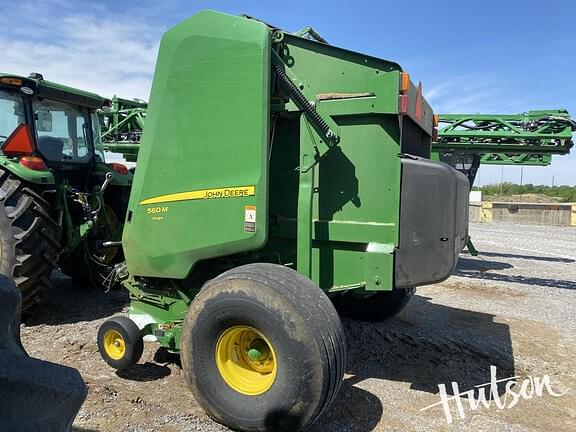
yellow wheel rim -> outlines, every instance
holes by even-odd
[[[104,349],[106,353],[111,359],[115,360],[119,360],[123,358],[125,354],[126,350],[126,346],[125,341],[121,334],[114,330],[109,330],[104,336],[103,343]]]
[[[269,341],[260,331],[248,326],[235,326],[228,329],[220,336],[216,346],[215,356],[217,367],[226,384],[241,394],[253,396],[265,393],[274,383],[277,371],[277,364],[275,352]]]

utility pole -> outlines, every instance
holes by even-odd
[[[521,166],[520,180],[520,184],[521,188],[520,189],[520,202],[522,202],[522,193],[523,177],[523,166]]]
[[[500,196],[502,196],[503,192],[503,181],[504,171],[504,167],[502,167],[501,170],[501,174],[500,191]]]
[[[553,172],[552,177],[552,187],[554,187],[555,181],[555,175]]]

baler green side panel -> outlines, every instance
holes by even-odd
[[[385,115],[363,114],[359,115],[337,117],[336,121],[341,139],[339,145],[326,154],[316,167],[312,213],[312,270],[310,277],[324,290],[336,290],[365,285],[376,276],[383,282],[381,289],[392,289],[392,252],[398,241],[400,189],[399,129],[397,116]],[[298,126],[297,119],[290,121],[279,119],[276,123],[270,170],[270,213],[278,217],[275,228],[271,232],[271,236],[283,239],[296,239],[297,220],[298,173],[294,168],[298,163]],[[295,256],[290,255],[290,247],[282,247],[274,243],[268,245],[271,254],[274,250],[280,250],[284,263],[295,261]],[[370,245],[387,245],[387,253],[370,252]],[[380,259],[375,269],[369,268],[372,259]]]
[[[208,11],[204,11],[168,31],[161,42],[142,142],[123,237],[123,245],[129,270],[132,275],[181,279],[187,277],[196,261],[260,248],[267,240],[267,170],[270,72],[270,33],[268,27],[259,22]]]
[[[364,282],[368,285],[376,275],[390,290],[392,286],[392,251],[398,243],[400,178],[400,160],[397,156],[399,139],[398,120],[396,116],[376,115],[360,115],[336,118],[342,140],[339,146],[327,155],[323,163],[319,164],[316,179],[318,189],[313,206],[315,248],[312,261],[312,279],[325,289],[349,286]],[[388,254],[369,253],[369,244],[387,245]],[[377,270],[368,268],[374,258],[382,260]]]
[[[289,73],[301,82],[304,92],[312,101],[319,95],[337,93],[354,95],[367,93],[373,96],[348,98],[344,101],[336,99],[338,107],[333,112],[341,115],[354,114],[361,112],[384,113],[398,113],[399,74],[401,67],[396,63],[348,50],[285,34],[285,51],[281,52],[282,57],[289,67]]]
[[[293,82],[297,84],[309,100],[316,101],[316,109],[335,123],[335,130],[340,139],[337,145],[326,153],[313,168],[314,178],[311,216],[312,222],[310,271],[307,275],[323,289],[335,291],[363,287],[380,290],[393,288],[393,252],[399,241],[399,219],[401,164],[398,155],[401,151],[401,134],[398,107],[400,66],[394,63],[316,42],[285,35],[280,55]],[[270,213],[278,218],[270,233],[273,240],[297,238],[297,226],[308,222],[298,212],[299,153],[312,152],[301,145],[309,136],[308,128],[301,128],[297,117],[280,117],[275,120],[274,142],[271,150],[270,186]],[[297,256],[281,253],[282,263],[296,262],[298,270],[302,267]],[[284,249],[274,243],[267,245],[271,252]],[[288,104],[287,111],[298,111],[292,105]]]

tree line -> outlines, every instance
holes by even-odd
[[[472,189],[482,191],[483,195],[494,196],[505,196],[527,194],[542,194],[550,197],[559,199],[562,202],[576,202],[576,186],[554,186],[527,184],[521,185],[509,182],[507,182],[500,184],[492,184],[475,187]]]

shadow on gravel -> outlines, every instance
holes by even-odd
[[[511,264],[485,260],[476,258],[470,258],[460,257],[457,267],[453,275],[462,277],[501,282],[515,283],[545,287],[576,290],[576,281],[557,279],[551,279],[518,275],[513,275],[491,272],[491,270],[503,270],[514,267]],[[574,260],[566,259],[562,262],[571,262]],[[498,255],[494,254],[482,253],[482,255]],[[508,256],[504,254],[501,256]],[[561,258],[554,258],[559,260]]]
[[[377,426],[383,414],[383,407],[381,402],[378,397],[368,391],[355,386],[359,382],[363,381],[366,377],[354,376],[344,380],[339,392],[331,406],[328,409],[311,427],[306,429],[306,432],[342,431],[355,432],[369,432],[374,430]]]
[[[447,394],[454,395],[451,382],[457,382],[460,392],[474,390],[474,396],[478,397],[478,385],[490,382],[490,366],[497,366],[497,379],[515,376],[515,368],[510,333],[508,325],[496,322],[493,315],[455,308],[432,303],[430,298],[416,295],[400,315],[383,323],[372,323],[343,319],[348,349],[346,373],[353,376],[344,380],[340,392],[328,410],[307,432],[335,431],[366,432],[375,430],[383,414],[383,406],[378,396],[355,385],[369,379],[379,379],[409,383],[411,389],[435,394],[439,393],[438,384],[446,384]],[[500,383],[498,390],[499,396],[505,393],[505,383]],[[415,406],[407,409],[418,410],[425,407]],[[389,394],[392,398],[395,390],[390,390]],[[383,388],[387,384],[377,383]],[[486,393],[487,400],[492,397]],[[372,382],[365,385],[376,385]]]
[[[490,261],[476,258],[472,258],[460,257],[454,275],[461,276],[465,276],[465,273],[472,271],[475,272],[484,272],[492,270],[502,270],[506,269],[513,268],[513,265],[507,263],[495,261]]]
[[[53,288],[44,291],[41,302],[23,314],[22,321],[25,325],[30,327],[43,324],[53,325],[74,323],[95,320],[108,317],[121,310],[128,305],[129,297],[126,290],[113,290],[107,293],[92,287],[74,283],[70,278],[57,271],[52,274]]]
[[[134,381],[145,382],[154,381],[165,377],[171,374],[171,370],[167,366],[155,364],[156,363],[147,362],[143,364],[136,364],[125,370],[117,370],[116,375],[121,378]]]
[[[511,254],[505,253],[486,252],[482,251],[479,256],[499,257],[530,260],[551,262],[570,263],[576,262],[576,260],[570,258],[554,257],[548,257],[528,255]]]
[[[451,381],[457,382],[461,392],[471,390],[480,384],[490,382],[490,365],[497,366],[497,378],[506,378],[516,375],[510,333],[508,325],[496,322],[493,315],[455,308],[432,303],[428,297],[415,296],[405,310],[397,317],[382,323],[372,324],[349,320],[344,320],[348,346],[347,371],[359,380],[373,378],[410,383],[411,389],[438,394],[438,384],[447,384],[447,393],[452,394]],[[344,409],[336,402],[334,410]],[[503,395],[505,389],[503,385],[498,392]]]
[[[179,354],[171,353],[166,349],[160,346],[155,353],[153,359],[156,363],[160,363],[166,365],[171,364],[175,365],[181,369],[181,363]]]
[[[463,272],[465,273],[456,272],[455,275],[470,278],[474,278],[500,282],[506,282],[524,284],[544,287],[565,289],[572,290],[576,290],[576,281],[531,277],[527,277],[519,275],[507,275],[498,273],[484,272],[485,273],[477,272]]]

